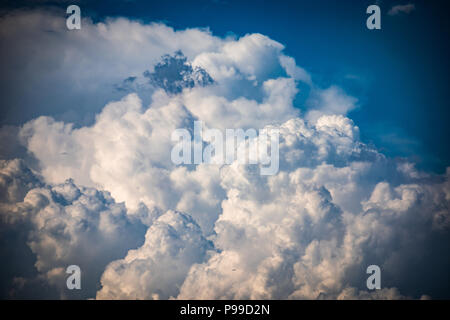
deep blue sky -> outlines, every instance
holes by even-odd
[[[81,1],[82,14],[91,16],[93,20],[102,20],[108,16],[122,16],[147,22],[161,21],[177,29],[189,27],[208,27],[215,35],[222,36],[232,33],[238,36],[256,32],[264,34],[286,46],[285,52],[296,59],[297,64],[312,74],[313,81],[324,88],[332,84],[338,84],[349,94],[359,99],[359,108],[353,111],[349,115],[360,128],[363,142],[372,142],[386,154],[395,157],[411,157],[423,168],[441,173],[450,165],[450,152],[448,145],[450,135],[448,101],[449,47],[448,42],[450,29],[446,2],[409,0],[405,1],[350,0],[332,1],[319,0],[313,1],[223,1],[219,0],[177,1],[109,1]],[[365,25],[367,5],[378,3],[382,11],[382,30],[368,30]],[[407,15],[388,16],[387,12],[393,5],[414,3],[417,9]],[[8,2],[3,7],[23,7],[27,2]],[[54,3],[54,5],[65,8],[67,4]]]

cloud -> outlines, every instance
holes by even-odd
[[[332,86],[327,89],[314,89],[307,103],[309,104],[310,108],[305,117],[310,121],[316,121],[320,116],[325,114],[332,115],[346,115],[350,111],[356,108],[357,99],[353,97],[347,95],[340,88],[335,86]]]
[[[97,299],[167,299],[178,295],[179,289],[192,265],[196,263],[201,263],[206,258],[207,250],[213,247],[202,235],[200,228],[192,218],[182,213],[174,211],[169,211],[159,217],[147,231],[144,244],[136,250],[130,250],[124,259],[112,262],[106,269],[101,279],[102,287],[97,294]]]
[[[212,84],[214,81],[206,71],[200,67],[193,68],[190,64],[186,62],[187,59],[181,51],[176,51],[174,56],[166,55],[162,57],[163,61],[157,64],[154,68],[154,72],[145,71],[144,76],[150,79],[150,82],[162,88],[169,93],[178,93],[182,92],[183,88],[192,88],[195,86],[204,86]]]
[[[163,24],[152,24],[146,25],[123,18],[112,19],[104,22],[94,23],[88,18],[83,18],[80,32],[66,30],[66,10],[50,9],[42,10],[12,11],[0,17],[0,46],[10,48],[0,53],[0,66],[3,72],[0,76],[3,98],[1,123],[20,124],[43,114],[54,116],[58,119],[89,126],[94,120],[95,116],[110,100],[122,98],[123,94],[114,87],[130,76],[137,76],[157,63],[161,56],[181,49],[186,57],[190,60],[201,52],[212,50],[220,43],[219,39],[212,36],[209,31],[196,29],[177,31]]]
[[[21,279],[20,283],[23,288],[10,297],[20,297],[24,295],[23,290],[30,290],[29,286],[39,286],[45,290],[48,285],[55,285],[59,296],[65,298],[78,296],[72,292],[67,291],[65,287],[65,268],[73,263],[81,267],[83,275],[83,297],[93,297],[106,264],[124,255],[128,250],[141,244],[141,240],[146,228],[138,219],[128,219],[124,205],[116,203],[108,193],[89,188],[78,187],[70,179],[64,183],[51,186],[44,185],[20,160],[2,161],[0,173],[1,193],[0,211],[1,213],[2,229],[17,228],[16,232],[26,232],[27,236],[16,239],[17,243],[11,242],[8,234],[2,234],[1,243],[8,247],[14,244],[18,249],[23,247],[24,240],[35,256],[34,265],[39,275],[29,274],[16,275],[14,279]],[[14,256],[20,260],[9,264],[23,263],[27,252],[17,251]],[[8,250],[2,249],[2,258],[11,258],[3,255]],[[35,294],[33,298],[45,298]]]
[[[76,128],[73,124],[55,120],[51,117],[40,117],[24,124],[19,134],[22,142],[38,161],[43,177],[47,183],[60,183],[72,178],[77,184],[107,189],[117,201],[124,201],[130,211],[136,211],[142,204],[156,210],[185,210],[188,197],[178,186],[184,184],[189,175],[180,177],[180,181],[174,181],[174,166],[170,159],[172,145],[171,134],[177,128],[192,127],[193,119],[201,119],[207,128],[260,128],[269,123],[281,123],[299,113],[292,102],[297,91],[294,78],[280,76],[284,72],[279,57],[282,46],[264,36],[256,34],[246,36],[235,41],[218,39],[214,42],[221,44],[211,52],[206,50],[192,61],[192,70],[204,70],[215,79],[213,84],[189,86],[178,92],[183,86],[173,92],[159,89],[152,93],[150,106],[145,106],[137,93],[131,93],[118,101],[109,103],[97,116],[94,125]],[[199,205],[195,208],[189,203],[192,214],[206,233],[212,232],[213,223],[220,212],[220,201],[217,195],[211,195],[216,200],[204,199],[203,191],[199,191],[198,200],[190,199]],[[221,193],[217,171],[198,183]],[[252,89],[245,93],[248,97],[236,96],[235,84]],[[221,64],[220,69],[211,64],[211,59]],[[184,57],[177,57],[187,64]],[[44,142],[47,146],[45,150],[41,147]],[[216,180],[214,185],[207,180]],[[200,166],[196,172],[204,170]],[[262,68],[263,62],[268,68]],[[171,60],[167,56],[162,59]],[[85,141],[93,142],[86,145]]]
[[[415,10],[415,4],[409,3],[411,4],[400,5],[396,5],[391,8],[388,12],[388,15],[394,16],[400,14],[408,14]]]
[[[347,115],[357,106],[357,100],[338,87],[320,88],[313,83],[309,74],[283,53],[283,45],[261,34],[249,34],[239,38],[220,38],[203,29],[174,30],[162,24],[144,24],[120,18],[98,23],[83,21],[83,33],[59,33],[60,18],[53,13],[23,12],[3,17],[2,41],[21,40],[13,44],[13,53],[36,43],[43,48],[30,58],[22,50],[16,61],[28,60],[34,77],[45,66],[57,69],[40,80],[45,83],[66,77],[69,85],[78,84],[69,95],[87,97],[108,82],[117,97],[104,90],[106,103],[91,110],[79,109],[81,115],[96,113],[89,124],[66,120],[50,115],[33,118],[10,133],[34,159],[10,160],[1,162],[0,191],[2,227],[29,251],[26,261],[35,258],[33,271],[14,272],[12,267],[2,275],[16,295],[33,296],[33,288],[51,287],[61,296],[66,264],[79,264],[87,273],[87,290],[79,293],[82,298],[166,299],[171,298],[302,299],[395,298],[448,295],[448,291],[437,278],[447,276],[449,235],[450,169],[442,176],[418,171],[411,161],[390,159],[360,139],[359,128]],[[178,128],[193,130],[193,120],[201,120],[206,128],[280,129],[280,170],[276,176],[260,176],[258,165],[214,165],[208,164],[175,166],[170,159],[172,146],[171,133]],[[378,264],[382,271],[382,290],[370,293],[366,288],[366,266]],[[293,101],[304,84],[310,88],[304,115]],[[35,101],[39,115],[46,113],[38,96]],[[51,51],[62,47],[67,58],[62,59]],[[22,153],[4,148],[10,157]],[[420,281],[412,270],[423,270]],[[435,277],[430,276],[428,263],[433,265]]]
[[[285,68],[288,75],[293,78],[304,82],[312,86],[312,82],[311,77],[307,71],[300,67],[296,65],[295,61],[296,60],[291,57],[285,56],[286,55],[281,55],[280,57],[280,61],[281,65]]]
[[[3,203],[12,203],[17,202],[23,199],[29,190],[36,186],[40,186],[41,184],[39,180],[32,172],[29,168],[27,168],[23,161],[19,159],[15,159],[13,160],[0,160],[0,201]]]
[[[290,166],[286,165],[278,175],[266,177],[255,175],[253,170],[240,166],[232,166],[224,168],[222,184],[227,193],[227,199],[222,202],[223,211],[215,225],[214,243],[218,251],[208,262],[192,267],[180,291],[179,299],[263,299],[380,298],[400,298],[396,288],[388,289],[406,277],[408,263],[417,263],[416,249],[431,244],[431,236],[436,229],[448,229],[448,176],[443,183],[401,184],[394,188],[388,183],[371,181],[371,176],[388,176],[388,166],[384,157],[367,157],[367,151],[362,148],[356,148],[344,140],[334,140],[335,137],[351,136],[352,132],[339,125],[332,116],[323,116],[317,123],[327,123],[326,132],[320,124],[313,128],[302,128],[303,120],[290,121],[281,126],[281,154],[287,155],[298,148],[302,140],[315,142],[319,152],[293,153]],[[365,289],[365,267],[373,263],[379,265],[383,271],[385,290],[372,295]],[[327,145],[326,140],[333,141],[332,145],[343,147],[337,155],[335,150],[324,148],[325,155],[319,149]],[[321,163],[301,165],[303,157],[322,159]],[[335,167],[336,156],[340,157],[347,165]],[[410,172],[405,172],[402,180],[406,182]],[[349,294],[355,290],[361,291],[357,296]]]

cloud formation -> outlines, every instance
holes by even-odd
[[[44,75],[43,83],[66,75],[69,83],[79,83],[74,95],[88,95],[108,82],[119,96],[110,98],[89,125],[43,115],[28,121],[12,134],[35,160],[3,160],[0,164],[0,201],[2,228],[20,234],[15,241],[31,251],[35,273],[14,274],[13,269],[1,275],[12,289],[2,295],[31,295],[31,288],[44,287],[54,288],[59,297],[72,297],[64,287],[64,267],[77,263],[86,274],[86,289],[79,293],[82,298],[118,299],[219,298],[250,299],[389,299],[409,297],[419,298],[425,293],[421,287],[411,288],[412,270],[432,261],[440,275],[446,275],[449,228],[450,170],[440,176],[418,171],[410,161],[388,158],[360,139],[358,126],[346,115],[357,106],[357,100],[336,86],[321,89],[314,84],[311,75],[283,53],[283,45],[261,34],[249,34],[239,38],[218,38],[207,30],[193,29],[176,31],[162,24],[144,24],[120,18],[98,23],[83,20],[83,33],[69,34],[58,31],[62,19],[53,13],[25,12],[3,17],[0,41],[7,42],[14,36],[22,35],[12,51],[27,46],[30,39],[44,47],[32,58],[23,53],[17,60],[30,58],[31,68],[43,68],[52,57],[61,63],[53,75]],[[258,165],[216,165],[208,164],[175,166],[170,159],[172,146],[171,133],[178,128],[192,130],[193,120],[202,120],[206,128],[280,129],[280,170],[276,176],[260,176]],[[382,271],[382,291],[369,292],[365,286],[366,266],[378,264]],[[304,114],[294,102],[302,84],[311,88]],[[54,57],[53,51],[63,45],[66,58]],[[66,60],[81,61],[76,70]],[[80,115],[94,112],[80,108]],[[10,252],[6,249],[2,254],[9,260]]]
[[[97,299],[165,299],[172,298],[178,294],[179,288],[184,280],[192,264],[204,262],[208,249],[212,249],[212,244],[203,237],[201,229],[191,217],[182,213],[174,211],[168,211],[157,219],[147,231],[144,244],[136,250],[130,250],[124,259],[112,262],[106,269],[101,279],[102,287],[97,294]]]
[[[344,298],[357,287],[361,290],[364,286],[364,268],[373,263],[380,265],[385,275],[392,273],[394,278],[400,278],[405,269],[397,269],[401,263],[417,258],[408,248],[421,247],[435,229],[439,230],[448,228],[448,176],[443,184],[420,185],[408,183],[394,187],[385,182],[372,184],[369,177],[378,174],[387,175],[386,160],[382,157],[371,157],[363,146],[356,149],[350,122],[347,128],[341,125],[336,116],[323,116],[317,123],[326,123],[326,127],[306,128],[303,121],[299,119],[289,121],[282,126],[282,137],[281,154],[293,155],[278,176],[263,177],[242,166],[231,166],[225,169],[222,185],[227,192],[227,199],[222,202],[223,211],[216,223],[214,243],[219,251],[206,263],[200,264],[192,268],[180,291],[180,298],[247,299],[295,299]],[[300,154],[298,145],[305,141],[316,141],[317,153]],[[326,149],[328,139],[333,141],[333,146],[339,148],[320,154],[320,148]],[[317,164],[299,165],[306,158],[320,159]],[[346,166],[338,167],[330,163],[338,163],[337,158],[345,162]],[[385,289],[386,298],[393,297],[392,291]],[[410,168],[404,175],[414,175]],[[359,296],[370,295],[362,290]],[[384,295],[379,291],[376,296],[380,298]],[[350,138],[347,144],[344,138]],[[337,136],[342,142],[336,141]]]
[[[25,241],[35,256],[34,266],[39,274],[38,279],[22,277],[17,277],[15,281],[20,280],[21,286],[36,285],[37,280],[44,281],[57,287],[60,297],[70,297],[65,289],[65,269],[68,265],[75,264],[80,266],[83,272],[83,285],[84,295],[93,296],[98,285],[98,280],[108,262],[121,257],[131,248],[136,247],[142,243],[142,238],[146,228],[138,219],[131,219],[126,216],[126,210],[124,204],[117,204],[107,192],[99,191],[95,189],[76,186],[71,179],[63,183],[50,186],[42,184],[38,178],[19,160],[1,161],[1,192],[2,200],[0,204],[2,227],[16,227],[20,225],[26,226],[27,237]],[[17,252],[15,256],[20,256],[22,252]],[[2,243],[8,240],[2,237]]]

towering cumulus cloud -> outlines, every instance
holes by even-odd
[[[99,23],[84,20],[82,32],[61,32],[65,22],[57,13],[35,12],[15,12],[0,19],[0,41],[21,55],[2,58],[30,61],[26,68],[19,65],[11,82],[30,72],[30,83],[39,80],[33,87],[45,86],[55,97],[53,102],[37,94],[34,115],[19,126],[2,128],[2,134],[17,142],[17,147],[3,147],[0,165],[1,253],[4,266],[1,275],[3,297],[130,299],[374,299],[419,298],[426,295],[450,296],[441,279],[448,278],[450,167],[444,175],[420,172],[410,160],[390,159],[360,139],[358,126],[346,115],[359,101],[336,86],[322,88],[314,84],[310,75],[283,52],[284,45],[260,34],[221,38],[204,29],[175,30],[162,24],[144,24],[121,18]],[[171,160],[172,132],[180,127],[193,131],[194,121],[202,121],[204,129],[279,129],[279,171],[274,175],[260,175],[259,165],[233,163],[225,165],[209,164],[175,165]],[[82,290],[73,293],[65,288],[65,268],[73,263],[82,269]],[[380,266],[382,273],[382,290],[369,291],[366,286],[366,267],[374,264]],[[306,97],[305,106],[293,103],[301,93]],[[23,101],[33,101],[33,89],[24,93]],[[66,90],[68,101],[58,99],[60,90]],[[72,118],[75,106],[73,98],[81,104]],[[41,45],[43,50],[24,50]]]

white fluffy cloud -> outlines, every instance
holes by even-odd
[[[48,183],[60,183],[71,177],[76,183],[108,190],[117,201],[124,201],[131,211],[136,211],[143,202],[148,208],[174,209],[181,210],[190,209],[202,228],[209,232],[220,209],[220,202],[215,193],[224,194],[219,188],[219,170],[200,166],[196,172],[185,175],[176,180],[177,174],[170,159],[170,152],[172,147],[171,134],[176,128],[191,127],[193,119],[201,119],[208,128],[261,128],[268,124],[279,124],[300,113],[293,106],[292,101],[297,91],[294,78],[278,76],[283,70],[280,61],[282,45],[261,35],[249,35],[235,41],[215,39],[214,43],[221,43],[210,52],[200,53],[191,64],[206,69],[216,81],[213,85],[188,89],[175,96],[158,89],[152,96],[150,106],[143,106],[141,99],[133,92],[119,101],[109,103],[96,117],[93,126],[76,128],[70,123],[61,122],[49,117],[40,117],[25,124],[20,132],[21,138],[27,148],[38,159],[42,174]],[[186,189],[191,189],[190,183],[212,189],[202,191],[189,197],[197,206],[187,203]],[[248,97],[238,96],[232,87],[238,82],[242,85],[252,87]],[[210,61],[215,62],[223,74],[213,68]],[[229,67],[234,72],[224,72]],[[274,74],[277,78],[267,78]]]
[[[371,176],[382,174],[384,178],[388,172],[384,157],[367,157],[367,150],[354,137],[354,128],[349,120],[341,116],[323,116],[318,120],[315,128],[306,128],[301,119],[291,120],[281,126],[281,139],[280,154],[289,155],[288,160],[293,165],[288,166],[276,176],[262,177],[249,168],[233,165],[223,169],[222,185],[227,192],[227,198],[222,203],[223,211],[215,225],[214,244],[219,251],[207,262],[193,267],[181,289],[180,298],[285,299],[349,298],[354,286],[364,288],[364,268],[373,263],[380,265],[384,273],[400,277],[407,267],[399,268],[402,262],[417,258],[408,248],[421,246],[435,229],[448,228],[448,175],[444,183],[402,184],[394,188],[387,182],[371,183]],[[308,153],[295,152],[304,140],[311,144]],[[305,166],[301,164],[305,157],[316,161]],[[385,290],[386,298],[397,296],[391,290]],[[361,298],[371,297],[363,291],[358,294]],[[346,166],[337,167],[329,163],[346,163]],[[403,172],[405,182],[411,172]]]
[[[283,45],[261,34],[252,34],[236,39],[215,37],[209,31],[195,29],[176,31],[162,24],[145,24],[118,19],[95,24],[86,20],[80,33],[44,33],[45,29],[58,30],[62,19],[40,12],[4,17],[3,42],[21,33],[23,39],[42,38],[43,49],[29,64],[40,69],[54,56],[49,52],[63,46],[67,57],[55,74],[65,75],[79,84],[80,92],[96,91],[103,83],[119,83],[131,75],[143,84],[142,72],[153,68],[161,55],[181,50],[194,68],[203,68],[215,82],[206,86],[186,86],[182,92],[175,94],[151,86],[126,88],[133,91],[106,104],[90,125],[73,124],[47,116],[38,117],[20,126],[19,139],[38,164],[35,174],[20,160],[1,162],[0,182],[2,218],[8,224],[28,223],[27,242],[35,256],[37,272],[51,285],[61,287],[62,272],[67,264],[78,264],[92,275],[89,281],[91,288],[83,297],[141,299],[193,298],[317,299],[324,298],[399,298],[412,295],[417,298],[429,292],[403,292],[401,285],[410,279],[410,264],[418,263],[436,236],[448,237],[450,191],[449,172],[438,176],[417,171],[412,163],[389,159],[359,139],[359,128],[345,115],[356,106],[357,100],[336,87],[316,88],[309,74],[283,53]],[[206,128],[280,128],[280,170],[276,176],[260,176],[254,165],[207,165],[175,166],[170,159],[172,145],[171,134],[176,128],[192,128],[194,120],[202,120]],[[366,266],[378,264],[382,268],[383,290],[369,293],[365,288]],[[310,108],[303,116],[293,102],[298,90],[299,81],[311,87]],[[80,61],[76,66],[65,61]],[[15,46],[27,46],[25,40]]]
[[[126,214],[125,205],[116,203],[107,192],[99,191],[95,189],[76,186],[71,180],[51,186],[46,186],[28,169],[18,160],[2,161],[0,174],[3,187],[1,191],[2,199],[0,203],[2,223],[2,227],[6,224],[12,227],[22,224],[27,226],[27,244],[35,255],[36,259],[34,265],[40,276],[51,284],[55,284],[63,298],[69,292],[64,288],[65,268],[72,264],[79,265],[83,273],[83,287],[85,294],[93,296],[97,287],[99,279],[107,263],[122,256],[131,248],[136,247],[142,243],[142,238],[146,228],[138,219],[129,219]],[[22,277],[22,283],[32,282],[37,279]],[[2,237],[2,242],[7,240]],[[21,252],[15,254],[20,256]]]
[[[167,299],[178,295],[179,289],[192,265],[201,262],[205,259],[207,252],[212,246],[202,235],[200,228],[192,218],[184,214],[174,211],[169,211],[159,217],[148,230],[145,237],[145,243],[139,248],[135,250],[130,250],[124,259],[112,262],[106,269],[102,277],[102,288],[97,294],[97,299]]]

